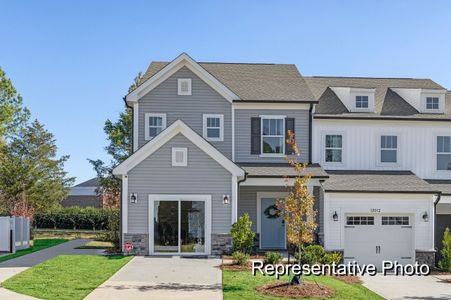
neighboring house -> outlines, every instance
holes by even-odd
[[[61,202],[62,206],[65,207],[73,206],[86,207],[91,207],[102,208],[102,202],[100,198],[97,194],[97,190],[99,186],[99,182],[97,177],[91,179],[81,183],[71,188],[68,197]]]
[[[347,100],[338,98],[336,92],[343,96],[346,91],[332,92],[336,84],[323,86],[312,78],[302,78],[295,65],[281,64],[212,63],[197,63],[184,53],[171,62],[155,62],[151,63],[140,85],[125,98],[128,105],[133,108],[133,154],[113,171],[122,181],[122,229],[123,241],[133,243],[136,254],[150,254],[217,255],[231,250],[230,228],[240,215],[249,212],[260,250],[286,249],[284,221],[272,214],[276,199],[286,196],[284,175],[295,176],[285,160],[285,155],[292,153],[285,142],[288,129],[294,131],[301,150],[301,159],[309,163],[306,173],[312,176],[308,186],[317,199],[318,220],[317,241],[325,245],[326,249],[344,252],[346,259],[379,263],[399,254],[386,252],[386,240],[374,246],[362,246],[373,233],[385,238],[385,223],[400,222],[401,226],[390,226],[393,230],[409,232],[403,242],[412,249],[401,261],[429,260],[434,247],[434,203],[442,190],[420,178],[445,180],[451,178],[447,170],[443,176],[416,175],[417,156],[403,159],[412,161],[412,165],[404,164],[398,168],[368,167],[371,157],[356,156],[348,152],[348,148],[367,147],[348,134],[348,138],[339,137],[341,131],[346,129],[345,123],[323,130],[320,117],[327,114],[357,116],[381,114],[373,112],[350,112],[352,89]],[[358,102],[373,103],[379,111],[382,105],[379,101],[381,92],[376,92],[377,98],[366,93]],[[356,223],[376,224],[370,232]],[[437,121],[437,125],[446,133],[448,123]],[[356,234],[345,234],[351,225],[356,229]],[[327,140],[328,149],[322,150],[322,137]],[[338,162],[338,157],[345,157],[348,165]],[[343,223],[348,217],[352,217],[353,225]],[[395,97],[391,106],[397,107],[396,101],[406,101]],[[433,158],[424,157],[425,162],[431,166]],[[363,131],[366,120],[352,120],[360,123]],[[362,89],[376,88],[362,83]],[[392,159],[393,154],[384,152],[384,156]],[[345,88],[351,85],[342,83],[338,88]],[[426,211],[428,222],[422,221]],[[374,122],[386,122],[374,117]],[[388,145],[395,143],[390,136]],[[430,118],[439,119],[435,114]]]

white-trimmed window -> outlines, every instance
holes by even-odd
[[[381,135],[380,140],[380,150],[381,148],[380,157],[380,162],[383,163],[397,163],[397,149],[398,147],[397,136]]]
[[[156,113],[146,113],[145,116],[145,137],[146,141],[151,139],[157,135],[166,128],[166,114]]]
[[[356,97],[356,103],[355,101],[356,108],[361,109],[359,108],[367,109],[369,106],[369,98],[368,96],[358,95]]]
[[[325,135],[325,162],[332,163],[341,163],[342,161],[343,143],[343,139],[342,135],[338,134],[329,134]]]
[[[172,166],[187,166],[188,162],[188,156],[187,148],[181,148],[173,147],[172,150]]]
[[[451,170],[451,136],[437,136],[437,170]]]
[[[285,116],[261,116],[261,125],[262,129],[261,134],[261,151],[262,155],[283,155],[285,152]]]
[[[439,110],[439,101],[440,103],[439,97],[426,97],[426,109],[429,110]]]
[[[206,140],[213,141],[223,141],[224,137],[224,116],[220,114],[203,114],[203,136]]]
[[[179,78],[178,81],[178,95],[192,95],[192,80],[189,78]]]

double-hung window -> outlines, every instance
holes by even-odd
[[[267,116],[261,117],[262,127],[262,137],[261,135],[262,146],[261,153],[265,155],[280,155],[285,153],[285,134],[284,136],[285,128],[285,117]]]
[[[394,136],[382,135],[380,139],[380,150],[381,148],[380,159],[381,163],[396,163],[397,161],[397,136]]]
[[[342,162],[343,140],[342,135],[336,134],[329,134],[325,136],[325,162],[340,163]]]
[[[437,170],[451,170],[451,136],[437,136]]]
[[[426,109],[431,110],[438,110],[439,108],[439,97],[426,97]]]
[[[166,114],[149,113],[145,113],[145,137],[146,141],[151,139],[157,135],[166,128]]]
[[[356,95],[356,108],[368,108],[369,106],[369,97],[367,96],[362,96],[358,95],[357,97]]]
[[[203,117],[203,136],[206,140],[213,141],[223,141],[224,137],[224,119],[223,115],[213,114],[204,114]]]

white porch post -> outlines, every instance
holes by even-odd
[[[232,193],[231,197],[232,199],[231,204],[232,214],[231,212],[232,217],[231,222],[232,220],[232,224],[236,222],[238,217],[238,191],[237,180],[237,176],[232,176]]]
[[[124,246],[124,234],[128,232],[128,175],[123,175],[122,178],[122,218],[121,216],[122,224],[122,249]]]

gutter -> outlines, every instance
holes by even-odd
[[[437,214],[436,212],[437,204],[440,202],[442,194],[441,192],[437,194],[437,199],[434,203],[434,233],[433,238],[434,242],[434,248],[437,254],[437,250],[438,250],[435,246],[436,245],[435,236],[435,231],[437,228]],[[436,258],[437,260],[437,255]]]
[[[313,107],[314,107],[313,103],[310,103],[309,114],[309,146],[308,163],[311,164],[312,164],[312,132],[313,114]]]

